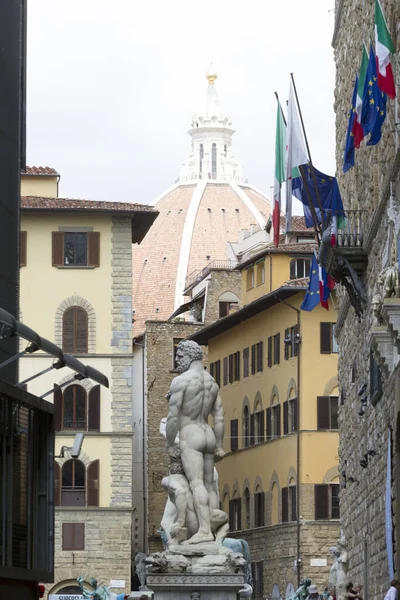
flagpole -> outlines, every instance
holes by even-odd
[[[310,165],[311,169],[311,173],[316,192],[317,199],[321,213],[322,221],[325,226],[325,219],[318,188],[314,169],[307,137],[301,110],[299,103],[296,86],[294,80],[293,72],[290,74],[294,89],[297,106],[299,113],[301,123],[307,151]],[[311,210],[315,209],[311,200],[310,194],[308,194],[310,199],[310,206]],[[306,181],[304,181],[305,186],[307,187]],[[315,215],[316,218],[316,212]]]
[[[281,111],[281,114],[285,125],[287,128],[287,122],[284,114],[282,108],[281,104],[279,100],[279,97],[277,92],[274,92],[275,95],[279,106]]]

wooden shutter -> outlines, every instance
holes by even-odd
[[[325,484],[315,485],[315,520],[325,519],[329,519],[329,485]]]
[[[263,343],[261,340],[258,345],[258,371],[262,372],[263,370]]]
[[[60,506],[61,504],[61,467],[55,460],[54,462],[54,506]]]
[[[20,267],[25,266],[26,266],[27,262],[27,232],[25,231],[20,231]]]
[[[233,500],[230,500],[229,503],[229,527],[232,532],[234,528],[234,507]]]
[[[256,370],[256,346],[254,345],[252,345],[251,350],[251,373],[254,374],[255,374]]]
[[[234,370],[234,354],[230,354],[229,357],[229,383],[231,383],[233,382]]]
[[[284,359],[287,360],[289,359],[289,351],[290,345],[284,341]],[[290,333],[290,329],[285,329],[284,339],[285,341],[288,337]]]
[[[288,489],[289,488],[285,487],[281,489],[282,501],[282,522],[287,522],[288,520]]]
[[[266,411],[267,431],[267,440],[270,440],[272,437],[272,410],[271,408],[267,408]]]
[[[72,307],[67,309],[64,313],[63,318],[62,346],[62,351],[69,353],[74,352],[74,346],[75,314],[75,309],[76,308]]]
[[[210,371],[210,375],[215,379],[214,371],[214,367],[215,363],[210,363],[210,368],[209,366]]]
[[[63,232],[52,232],[52,266],[63,266],[64,262],[64,236]]]
[[[279,333],[274,336],[274,347],[275,345],[274,352],[274,364],[279,364],[280,362],[280,333]]]
[[[223,362],[223,384],[224,386],[228,384],[228,357],[224,357]]]
[[[329,396],[318,396],[317,399],[317,429],[330,429],[330,400]]]
[[[242,526],[241,525],[241,511],[242,513],[241,504],[241,498],[237,498],[239,499],[236,499],[237,505],[237,516],[238,530],[241,530]]]
[[[293,421],[293,430],[296,431],[297,431],[299,426],[298,423],[298,399],[296,398],[295,397],[292,401]]]
[[[215,377],[217,385],[220,386],[221,378],[220,380],[221,362],[219,359],[216,363],[216,375]]]
[[[277,436],[280,436],[281,434],[281,406],[279,403],[276,407],[276,415],[277,425],[276,432]]]
[[[289,433],[289,413],[288,409],[289,407],[289,403],[290,402],[286,401],[283,404],[283,434],[286,435]]]
[[[85,524],[83,523],[74,523],[73,525],[74,543],[74,550],[78,550],[82,551],[85,550]]]
[[[236,376],[236,380],[239,381],[240,379],[240,351],[237,351],[235,355],[236,359],[235,370]]]
[[[255,523],[256,527],[260,527],[264,526],[265,522],[265,492],[259,492],[254,495],[255,519]]]
[[[259,415],[260,431],[260,437],[259,441],[262,442],[264,441],[265,437],[265,428],[264,411],[260,411]]]
[[[238,419],[233,419],[235,420],[231,420],[231,451],[234,451],[238,449]]]
[[[320,353],[324,353],[331,354],[331,341],[332,323],[322,322],[320,324]]]
[[[74,523],[63,523],[62,526],[62,550],[73,550],[74,548]]]
[[[290,490],[291,502],[291,521],[296,521],[297,519],[297,490],[296,486],[292,486],[288,489]]]
[[[100,431],[100,385],[96,385],[91,389],[89,393],[88,410],[88,431]]]
[[[90,232],[86,235],[88,235],[88,266],[100,267],[100,232]]]
[[[250,415],[250,445],[254,445],[255,443],[255,415],[254,413]]]
[[[88,317],[87,313],[83,308],[79,307],[75,307],[75,314],[76,322],[75,327],[76,347],[75,352],[82,353],[88,353]]]
[[[87,506],[99,506],[99,460],[94,460],[89,466],[87,472]]]
[[[268,337],[268,367],[271,367],[272,365],[272,337]]]
[[[55,422],[55,431],[62,431],[62,389],[55,389],[53,396],[53,401],[55,409],[54,424]],[[54,388],[56,388],[58,384],[54,384]]]
[[[294,356],[298,356],[299,348],[298,337],[297,337],[299,334],[299,326],[298,324],[293,328],[294,334],[293,353]]]
[[[243,351],[243,377],[245,378],[249,376],[249,348],[245,348]]]

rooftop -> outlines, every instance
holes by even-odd
[[[22,171],[22,175],[37,176],[53,176],[51,177],[57,176],[59,177],[60,175],[54,168],[46,166],[45,167],[39,166],[28,166]]]
[[[276,247],[272,244],[263,248],[260,252],[254,254],[249,258],[237,265],[237,269],[241,270],[255,262],[264,256],[271,254],[307,254],[311,255],[314,251],[317,246],[317,244],[313,242],[298,242],[300,243],[284,244],[284,243]]]

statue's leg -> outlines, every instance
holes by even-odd
[[[204,467],[204,462],[203,455],[200,451],[189,448],[187,444],[181,446],[181,454],[182,462],[193,496],[193,501],[195,510],[199,523],[199,529],[197,533],[188,540],[188,543],[196,543],[204,541],[212,541],[214,538],[211,530],[209,500],[208,493],[203,481]]]
[[[214,454],[206,454],[204,457],[204,482],[208,493],[210,509],[219,509],[218,494],[214,480]]]

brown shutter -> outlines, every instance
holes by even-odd
[[[260,509],[261,507],[260,516],[260,526],[264,526],[265,524],[265,494],[266,493],[262,492],[260,494],[260,500],[261,504]]]
[[[320,324],[320,353],[326,353],[331,354],[331,339],[332,323],[322,322]]]
[[[20,267],[22,266],[26,266],[27,262],[27,232],[25,231],[20,231]]]
[[[76,347],[75,351],[79,353],[88,353],[88,316],[85,310],[80,307],[75,307],[76,321],[75,329],[76,343]]]
[[[291,502],[291,521],[296,521],[297,519],[297,497],[296,490],[297,490],[296,486],[292,486],[288,489],[290,490]]]
[[[228,384],[228,357],[224,357],[223,362],[223,384],[224,386]]]
[[[289,405],[288,401],[285,401],[283,404],[283,434],[286,435],[289,433],[288,414],[288,409]]]
[[[88,232],[88,266],[100,267],[100,232]]]
[[[235,420],[231,420],[231,451],[234,451],[238,449],[238,419],[233,419]]]
[[[280,362],[280,333],[277,333],[275,337],[275,364],[279,364]]]
[[[54,462],[54,506],[60,506],[61,504],[61,467],[55,460]]]
[[[55,431],[62,431],[62,390],[56,388],[53,394],[53,401],[55,409],[54,424],[55,422]],[[57,387],[57,384],[53,384],[55,388]]]
[[[52,232],[52,266],[62,266],[64,263],[64,251],[63,232]]]
[[[240,379],[240,351],[237,351],[235,357],[236,355],[236,380],[239,381]]]
[[[229,356],[229,383],[231,383],[233,382],[233,378],[234,372],[233,374],[234,368],[234,356],[235,355],[231,354]]]
[[[285,340],[289,337],[290,333],[290,329],[285,329],[284,340],[284,359],[287,360],[289,359],[289,349],[290,345],[287,343],[285,343]]]
[[[254,413],[250,415],[250,445],[254,445],[255,443],[255,415]]]
[[[330,429],[330,401],[329,396],[318,396],[317,399],[317,429]]]
[[[230,500],[229,503],[229,526],[231,531],[235,530],[234,529],[234,507],[233,500]]]
[[[266,411],[267,431],[267,440],[270,440],[272,437],[272,410],[271,408],[267,408]]]
[[[87,506],[99,506],[99,460],[94,460],[89,466],[87,472]]]
[[[260,411],[259,415],[260,423],[260,436],[259,441],[262,442],[264,441],[265,437],[265,426],[264,415],[264,411]]]
[[[88,410],[88,431],[100,431],[100,385],[96,385],[91,389],[89,393]]]
[[[217,385],[220,386],[220,376],[221,366],[221,362],[219,359],[216,363],[216,377],[215,377]]]
[[[272,347],[273,349],[272,340],[272,336],[268,337],[268,367],[271,367],[272,365]]]
[[[241,515],[242,511],[241,504],[241,498],[239,498],[237,499],[238,523],[238,530],[241,530],[242,526],[241,525]]]
[[[75,314],[75,309],[76,308],[72,307],[67,309],[64,313],[63,318],[62,346],[62,351],[69,353],[74,352],[74,346]]]
[[[74,548],[74,523],[63,523],[62,526],[62,550],[73,550]]]
[[[261,372],[263,371],[263,343],[261,340],[258,345],[258,371]]]
[[[282,498],[282,522],[287,522],[288,520],[288,488],[286,487],[282,488],[281,492]]]
[[[281,406],[279,403],[276,407],[276,411],[277,427],[276,432],[278,437],[279,436],[281,435]]]
[[[251,350],[251,373],[254,374],[255,374],[256,370],[256,346],[254,345],[252,345]]]
[[[85,550],[85,524],[83,523],[74,523],[73,526],[74,541],[73,542],[74,546],[74,550],[81,550],[81,551]]]
[[[298,399],[296,398],[292,400],[293,421],[293,425],[294,431],[297,431],[298,429]]]
[[[326,484],[322,484],[318,485],[315,485],[315,518],[316,520],[329,518],[329,498],[328,494],[329,490],[329,486]]]

